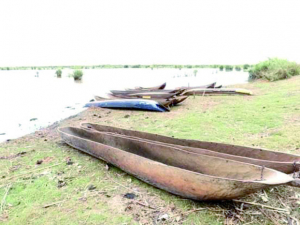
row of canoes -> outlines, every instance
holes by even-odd
[[[147,183],[159,188],[180,196],[196,200],[210,200],[231,199],[241,197],[254,192],[268,187],[285,184],[299,187],[299,179],[295,177],[299,168],[300,156],[262,149],[218,143],[173,138],[144,132],[128,130],[119,128],[87,123],[82,123],[80,128],[72,127],[59,128],[58,130],[63,140],[68,144],[73,147],[105,161],[115,166]]]
[[[165,90],[166,83],[163,84],[156,87],[142,88],[144,87],[136,87],[135,89],[119,90],[111,90],[111,94],[108,94],[108,99],[100,96],[95,96],[96,102],[92,102],[85,105],[87,107],[119,108],[122,109],[135,109],[155,111],[164,112],[169,110],[171,106],[174,106],[186,100],[188,96],[193,95],[221,94],[246,94],[248,95],[252,93],[243,89],[233,89],[221,88],[221,86],[216,86],[216,82],[210,84],[202,86],[194,87],[182,87],[170,90]]]
[[[91,102],[86,104],[85,106],[88,107],[116,108],[123,109],[134,109],[151,111],[164,112],[169,111],[171,106],[174,106],[186,100],[188,96],[180,96],[185,90],[180,89],[172,90],[164,90],[166,83],[156,87],[146,88],[138,87],[134,89],[128,89],[124,91],[120,90],[111,90],[111,94],[108,94],[108,99],[100,96],[94,96],[96,102]]]

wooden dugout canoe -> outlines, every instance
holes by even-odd
[[[110,90],[111,93],[115,95],[128,95],[138,93],[174,93],[179,94],[183,93],[186,89],[182,88],[178,88],[176,89],[160,90],[147,90],[143,89],[131,90]]]
[[[223,88],[219,88],[215,89],[215,88],[210,89],[196,88],[194,89],[190,89],[183,92],[182,95],[214,95],[231,94],[248,95],[252,95],[252,92],[248,90],[244,89],[235,89]]]
[[[164,102],[168,102],[166,104],[169,106],[173,106],[178,104],[182,102],[188,98],[188,96],[176,96],[168,98],[157,98],[150,96],[141,96],[143,97],[139,99],[149,99],[154,100],[164,105]],[[134,96],[116,95],[110,94],[108,95],[113,99],[136,99],[136,97]],[[106,98],[98,97],[100,96],[95,96],[95,99],[99,101],[103,100]]]
[[[152,92],[142,92],[140,93],[129,94],[126,96],[132,97],[148,99],[155,98],[162,98],[166,99],[174,97],[178,94],[176,93],[168,93]]]
[[[103,133],[90,130],[71,127],[66,127],[57,129],[62,139],[71,146],[103,160],[112,164],[128,173],[133,175],[141,180],[154,186],[180,196],[196,200],[211,200],[230,199],[237,198],[267,187],[277,185],[285,184],[295,181],[292,177],[278,171],[262,167],[221,158],[197,154],[161,144],[150,142],[140,139],[135,139],[107,133]]]
[[[163,106],[168,107],[173,104],[172,100],[162,99],[150,99],[153,100],[161,104],[161,105],[165,105]],[[115,99],[127,99],[125,98],[116,97],[112,95],[112,96],[109,97],[111,98],[106,98],[98,96],[94,96],[95,100],[98,101],[103,101]],[[129,98],[132,99],[143,100],[145,99],[133,98]]]
[[[111,99],[113,100],[97,101],[86,103],[84,107],[99,107],[103,108],[122,109],[128,109],[143,110],[148,111],[165,112],[170,111],[169,108],[168,108],[153,100],[141,99]]]
[[[182,149],[195,153],[202,154],[229,159],[252,164],[263,166],[277,170],[288,174],[296,172],[300,170],[300,156],[296,155],[279,152],[258,148],[249,147],[234,145],[212,142],[207,142],[195,140],[182,139],[178,139],[160,135],[138,131],[129,130],[113,127],[96,124],[88,123],[82,123],[81,127],[95,130],[101,132],[109,132],[132,137],[150,140],[150,141],[161,142],[167,145],[175,146],[175,145]]]

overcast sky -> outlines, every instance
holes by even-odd
[[[145,0],[119,0],[96,1],[86,0],[38,0],[34,1],[26,0],[0,0],[0,66],[59,65],[124,64],[233,64],[254,63],[272,57],[278,57],[300,62],[300,1],[284,0],[280,1],[270,0],[209,0],[205,1]]]

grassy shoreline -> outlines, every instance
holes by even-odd
[[[54,129],[59,126],[77,126],[82,122],[86,121],[162,134],[179,138],[196,139],[267,148],[296,154],[300,154],[300,109],[299,101],[300,97],[300,76],[277,82],[260,81],[238,86],[254,91],[254,96],[200,96],[195,98],[191,97],[180,106],[176,107],[169,113],[158,113],[97,109],[89,109],[74,117],[53,125],[45,129],[0,145],[0,165],[2,169],[0,173],[0,201],[4,202],[0,214],[0,223],[11,224],[160,224],[242,224],[252,222],[252,224],[273,224],[295,219],[300,220],[300,189],[288,187],[275,187],[248,196],[242,200],[268,205],[277,208],[289,208],[290,214],[281,213],[255,206],[228,201],[210,202],[197,202],[180,198],[146,184],[116,168],[107,165],[102,161],[91,157],[71,148],[62,142]],[[138,196],[133,200],[122,197],[127,193],[134,193]],[[164,215],[168,215],[167,219],[163,222]],[[16,155],[21,152],[27,153]]]

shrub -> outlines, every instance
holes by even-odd
[[[195,77],[196,76],[198,72],[198,70],[194,70],[193,72]]]
[[[284,59],[272,58],[265,61],[259,63],[254,66],[249,72],[249,79],[251,80],[258,79],[262,79],[266,80],[273,81],[290,78],[291,77],[300,74],[300,65],[294,62],[290,62]]]
[[[244,71],[245,70],[249,69],[250,65],[248,64],[244,64],[243,67]]]
[[[237,71],[241,71],[241,67],[239,66],[235,66],[235,70]]]
[[[62,74],[62,70],[60,69],[59,69],[55,72],[58,78],[61,78]]]
[[[225,68],[226,71],[232,71],[233,70],[233,66],[229,65],[226,65]]]
[[[225,66],[221,65],[219,67],[220,71],[223,71],[224,67]]]
[[[83,74],[82,70],[74,70],[72,75],[75,81],[76,80],[81,80],[83,75]]]

